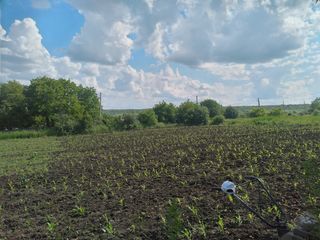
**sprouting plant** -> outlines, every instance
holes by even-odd
[[[220,232],[224,232],[224,223],[223,219],[219,214],[217,224],[218,224],[218,228]]]
[[[115,230],[111,222],[106,214],[103,215],[104,221],[104,223],[102,229],[103,232],[113,236],[115,234]]]
[[[184,228],[181,233],[181,236],[188,240],[191,240],[192,238],[192,231],[190,229]]]
[[[241,214],[240,216],[239,214],[235,216],[235,223],[239,226],[241,226],[243,223],[243,219],[242,221]]]
[[[234,201],[233,196],[230,194],[229,195],[228,193],[227,198],[233,205]]]
[[[12,181],[10,180],[9,179],[8,184],[10,191],[12,191],[13,192],[15,188],[14,189],[14,185]]]
[[[52,217],[48,216],[46,217],[47,221],[47,229],[49,233],[53,233],[56,229],[58,225],[54,220]]]
[[[253,222],[254,218],[254,215],[252,213],[248,213],[247,215],[249,222]]]
[[[85,216],[86,212],[86,208],[81,206],[77,206],[71,211],[77,216],[82,216],[80,217]]]
[[[125,200],[124,202],[125,199],[124,198],[120,198],[119,200],[119,204],[122,208],[125,204]]]
[[[130,228],[129,228],[131,232],[134,232],[132,233],[136,232],[136,228],[137,228],[135,224],[131,224]]]
[[[206,238],[207,234],[206,231],[207,227],[205,223],[203,221],[199,220],[198,228],[199,232],[199,234],[205,238]]]
[[[187,205],[187,207],[192,213],[196,218],[198,215],[198,209],[194,206]]]
[[[50,233],[54,232],[57,226],[57,224],[52,222],[47,222],[47,229]]]

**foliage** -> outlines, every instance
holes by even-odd
[[[205,107],[207,108],[209,112],[209,116],[212,117],[222,114],[222,107],[219,103],[214,100],[210,99],[207,99],[205,100],[201,102],[200,101],[200,105]]]
[[[153,108],[154,111],[157,116],[159,122],[170,123],[175,123],[176,121],[176,112],[177,110],[175,106],[171,103],[167,103],[164,101],[155,105]]]
[[[0,129],[27,128],[34,127],[38,129],[49,128],[56,129],[59,134],[63,133],[82,132],[92,127],[94,123],[99,117],[99,101],[94,88],[87,88],[77,85],[69,80],[61,79],[56,80],[48,77],[41,77],[31,80],[30,86],[26,87],[14,81],[0,85]]]
[[[231,106],[229,106],[225,109],[224,116],[225,118],[230,119],[236,119],[238,117],[238,113],[237,109]]]
[[[224,117],[222,115],[219,115],[215,116],[212,120],[212,125],[219,125],[224,123]]]
[[[30,124],[30,116],[27,110],[26,102],[24,93],[25,89],[23,85],[16,81],[10,81],[6,83],[0,84],[0,130],[8,129],[11,130],[15,128],[24,128]]]
[[[275,108],[277,109],[272,109],[268,114],[268,115],[273,116],[280,116],[284,114],[283,110],[280,108]]]
[[[266,114],[266,112],[264,108],[260,108],[261,107],[257,108],[253,108],[249,113],[249,117],[258,117],[265,116]]]
[[[129,130],[138,129],[141,127],[140,123],[135,115],[129,114],[124,114],[121,116],[117,116],[115,122],[115,129],[118,130],[122,131],[123,130]]]
[[[312,102],[310,106],[310,112],[319,111],[320,111],[320,97],[317,98],[313,101]]]
[[[196,104],[189,101],[183,103],[178,107],[177,112],[177,123],[187,125],[204,125],[208,123],[208,109],[205,107]]]
[[[155,110],[149,109],[151,110],[146,110],[143,112],[139,113],[138,117],[137,117],[139,121],[143,127],[148,127],[155,126],[157,123],[157,117],[154,111]]]

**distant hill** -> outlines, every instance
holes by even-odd
[[[283,110],[288,113],[295,114],[303,113],[307,112],[310,107],[310,104],[290,104],[288,105],[269,105],[261,106],[261,107],[267,109],[265,110],[270,110],[278,108],[284,109]],[[137,114],[148,109],[107,109],[102,111],[107,114],[113,115],[132,114]],[[252,108],[256,108],[258,106],[234,106],[239,112],[240,115],[244,115],[248,112],[250,112]]]

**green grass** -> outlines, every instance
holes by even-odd
[[[13,174],[17,173],[18,174],[38,172],[42,172],[47,170],[47,165],[50,158],[51,154],[61,149],[60,144],[59,138],[55,137],[38,137],[40,138],[17,139],[12,139],[0,140],[0,176]]]
[[[225,120],[225,125],[320,125],[320,116],[305,115],[303,116],[266,116],[254,118],[245,118],[229,119]]]
[[[48,130],[17,130],[15,131],[0,131],[0,140],[6,139],[10,139],[27,138],[35,138],[47,136],[53,135],[53,133]]]

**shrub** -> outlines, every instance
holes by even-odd
[[[207,99],[203,101],[199,104],[207,108],[209,112],[209,116],[212,117],[219,115],[222,113],[222,107],[219,103],[214,100],[210,99]]]
[[[176,118],[177,116],[177,123],[183,124],[186,125],[200,125],[207,124],[208,122],[209,115],[208,113],[208,109],[205,107],[203,107],[189,101],[182,103],[178,108]]]
[[[277,109],[272,109],[269,113],[268,115],[273,116],[280,116],[284,114],[283,110],[280,108],[275,108]]]
[[[157,117],[154,111],[154,110],[150,109],[152,110],[147,110],[143,112],[139,113],[138,118],[139,121],[143,127],[148,127],[155,126],[157,123]]]
[[[224,123],[224,117],[221,115],[217,115],[219,116],[215,116],[212,121],[212,125],[219,125]]]
[[[123,115],[116,117],[116,122],[115,126],[116,130],[131,130],[140,128],[141,126],[135,115],[129,114],[123,114]]]
[[[170,123],[175,123],[176,121],[176,112],[177,110],[175,106],[171,103],[167,103],[163,101],[163,102],[156,104],[153,108],[153,110],[155,113],[159,122]]]
[[[238,117],[238,112],[234,107],[230,106],[228,106],[225,110],[224,114],[225,118],[230,119],[234,119]]]
[[[59,135],[64,135],[70,133],[75,133],[78,126],[79,122],[71,116],[67,114],[55,114],[52,118],[55,124],[53,128],[55,132]]]
[[[249,117],[258,117],[265,116],[266,114],[265,109],[261,108],[253,108],[249,113]]]

